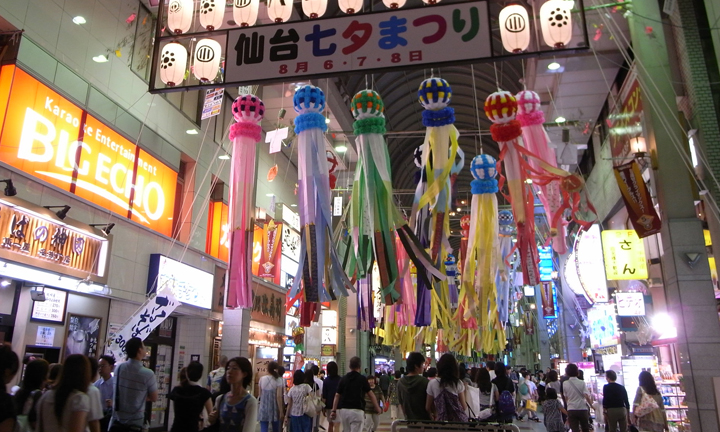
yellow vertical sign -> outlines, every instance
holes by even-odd
[[[634,230],[604,230],[602,233],[602,241],[606,275],[607,280],[636,280],[648,278],[647,263],[645,256],[644,244],[637,234]]]

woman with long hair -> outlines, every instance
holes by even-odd
[[[14,378],[18,371],[20,365],[18,356],[12,349],[10,344],[4,343],[0,343],[0,378],[3,387],[0,393],[0,432],[11,432],[15,430],[16,426],[16,411],[14,407],[13,397],[6,393],[6,385]]]
[[[650,372],[642,371],[639,375],[639,384],[633,404],[633,413],[634,423],[641,432],[662,432],[667,429],[667,419],[662,397],[656,385],[654,378]],[[645,396],[651,397],[656,403],[657,407],[643,416],[638,416],[634,413],[642,403]]]
[[[283,408],[284,409],[282,380],[279,373],[279,366],[277,362],[271,361],[267,367],[267,374],[260,378],[258,385],[260,391],[259,394],[260,399],[259,404],[258,420],[260,420],[261,432],[268,432],[269,424],[272,424],[273,432],[281,432],[280,427],[280,419],[284,417]]]
[[[45,359],[36,359],[29,362],[26,366],[22,382],[20,388],[14,397],[15,407],[18,416],[23,416],[23,420],[34,430],[36,428],[37,416],[36,405],[42,395],[42,391],[48,376],[49,364]]]
[[[438,378],[430,381],[427,387],[426,409],[433,420],[444,421],[467,422],[468,418],[465,409],[466,405],[465,394],[465,386],[459,378],[458,364],[453,355],[446,353],[438,360],[437,364]]]
[[[501,423],[512,423],[513,416],[516,414],[514,402],[510,405],[509,401],[504,401],[503,394],[506,390],[513,401],[515,397],[515,386],[511,378],[507,376],[507,369],[503,362],[496,362],[495,369],[496,377],[491,381],[495,386],[499,396],[496,400],[496,420]]]
[[[91,368],[88,358],[81,354],[74,354],[67,357],[63,363],[63,367],[55,387],[44,394],[38,403],[37,410],[38,419],[37,426],[37,432],[84,432],[88,424],[88,414],[90,410],[90,399],[86,392],[90,384]]]
[[[293,432],[310,432],[312,429],[312,418],[305,414],[303,407],[303,402],[306,396],[310,394],[313,390],[307,379],[307,375],[301,370],[295,370],[293,377],[293,386],[288,393],[288,404],[287,411],[285,415],[285,422],[289,423],[290,430]],[[311,383],[315,384],[310,373]]]
[[[47,382],[45,386],[45,390],[49,390],[56,386],[59,381],[63,366],[61,363],[54,363],[49,365],[49,371],[48,378]]]
[[[248,390],[252,382],[253,372],[252,366],[249,360],[243,357],[235,357],[227,362],[226,371],[226,378],[230,386],[230,391],[219,396],[216,400],[214,409],[209,418],[210,423],[220,422],[219,432],[254,432],[256,428],[258,403],[256,398],[251,395]]]
[[[175,416],[170,432],[197,432],[200,428],[201,421],[204,409],[209,417],[212,410],[211,397],[211,392],[197,383],[202,379],[204,366],[200,363],[196,361],[191,363],[180,371],[179,377],[180,385],[173,388],[168,397],[173,402]]]
[[[487,409],[492,408],[499,397],[496,385],[492,383],[489,371],[485,368],[479,368],[476,377],[476,383],[479,390],[479,408],[481,411]]]
[[[332,410],[333,403],[341,377],[339,375],[339,368],[336,362],[332,361],[327,364],[327,374],[325,380],[323,381],[322,398],[323,402],[325,405],[325,413],[328,418],[328,427],[327,432],[334,432],[334,428],[335,422],[329,420],[329,414]]]

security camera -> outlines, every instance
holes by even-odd
[[[44,291],[44,287],[38,287],[31,289],[30,293],[31,295],[31,299],[34,301],[38,302],[42,302],[46,301],[46,297]]]

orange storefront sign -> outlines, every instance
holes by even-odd
[[[220,201],[210,202],[209,215],[208,232],[206,242],[206,253],[228,263],[229,255],[229,246],[230,240],[229,235],[228,212],[229,208],[228,205]]]
[[[0,75],[0,100],[8,102],[0,104],[0,114],[5,114],[0,141],[0,160],[3,162],[120,215],[128,218],[167,236],[171,236],[177,173],[106,125],[23,71],[13,66],[4,66]],[[9,86],[8,76],[13,77]]]

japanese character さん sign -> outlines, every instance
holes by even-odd
[[[633,280],[648,279],[648,272],[644,244],[637,234],[635,230],[604,230],[602,233],[602,241],[606,276],[607,280]]]
[[[138,337],[143,340],[157,327],[181,304],[175,297],[169,288],[161,291],[156,295],[150,297],[135,313],[131,318],[127,320],[120,330],[115,333],[113,340],[107,341],[111,352],[117,361],[125,358],[125,346],[128,340],[134,337]]]
[[[269,26],[242,28],[229,31],[225,82],[248,82],[332,74],[351,71],[363,71],[469,60],[492,56],[487,2],[469,2],[407,10],[396,10],[384,13],[350,16],[328,20],[312,20]]]
[[[662,224],[654,207],[652,198],[643,178],[638,163],[634,161],[630,163],[618,166],[614,168],[615,177],[619,187],[633,227],[637,233],[638,237],[643,238],[660,232]]]

